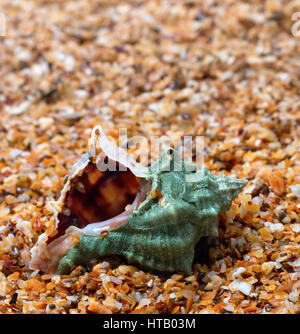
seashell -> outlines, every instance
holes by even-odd
[[[59,200],[50,204],[54,212],[54,231],[42,234],[31,251],[32,259],[29,267],[34,270],[38,269],[46,272],[69,273],[75,265],[84,264],[91,260],[113,255],[117,255],[126,259],[128,263],[137,265],[146,269],[167,272],[180,272],[190,275],[196,243],[203,237],[218,237],[218,227],[219,213],[230,209],[232,201],[246,184],[246,180],[229,178],[224,175],[214,176],[206,168],[200,169],[193,163],[182,160],[179,152],[172,148],[164,151],[158,160],[148,168],[139,164],[121,148],[116,147],[109,142],[101,127],[97,126],[93,130],[89,145],[89,151],[76,163],[63,188]],[[99,160],[116,166],[116,170],[103,171],[99,170]]]

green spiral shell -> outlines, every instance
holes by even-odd
[[[69,273],[75,265],[84,264],[91,260],[113,255],[118,255],[124,257],[128,263],[137,265],[146,269],[164,272],[181,272],[187,275],[191,273],[195,245],[202,237],[209,236],[214,237],[218,236],[218,229],[219,213],[229,209],[233,200],[247,183],[247,180],[229,178],[224,175],[214,176],[205,168],[199,170],[195,164],[186,162],[181,159],[177,151],[169,148],[149,169],[149,175],[146,180],[151,183],[151,191],[159,190],[163,197],[153,197],[149,195],[139,208],[130,215],[127,222],[114,229],[110,230],[108,235],[102,239],[94,236],[80,235],[78,245],[71,248],[67,254],[60,261],[57,271],[61,274]]]

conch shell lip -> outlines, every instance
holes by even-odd
[[[102,152],[112,161],[117,161],[121,165],[129,169],[136,177],[145,178],[149,175],[148,167],[145,167],[139,163],[130,155],[123,149],[112,144],[107,137],[104,132],[101,126],[94,126],[89,143],[89,153],[90,157],[97,157],[97,147],[99,146]]]

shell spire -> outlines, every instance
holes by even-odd
[[[231,178],[227,177],[223,174],[222,174],[218,176],[217,175],[216,180],[218,184],[219,192],[221,200],[221,211],[226,211],[230,209],[232,201],[233,201],[248,182],[247,180],[241,179]]]

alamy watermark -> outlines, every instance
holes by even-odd
[[[204,165],[204,136],[161,136],[151,136],[147,138],[143,136],[135,136],[128,138],[127,132],[127,128],[120,128],[118,132],[118,140],[119,146],[111,145],[109,148],[109,155],[114,159],[109,159],[105,153],[101,152],[97,157],[97,167],[101,172],[110,171],[126,171],[127,167],[134,166],[142,169],[151,166],[153,171],[157,170],[168,171],[172,170],[177,171],[186,171],[190,173],[196,173],[201,170]],[[186,181],[193,182],[193,179]],[[114,141],[109,139],[111,143]]]
[[[5,37],[6,35],[6,17],[4,13],[2,12],[0,12],[0,37]]]
[[[6,286],[7,286],[6,282],[6,278],[4,274],[0,272],[0,297],[2,297],[6,296]]]
[[[300,12],[295,12],[292,16],[291,20],[296,22],[292,25],[291,32],[294,37],[300,37]]]

